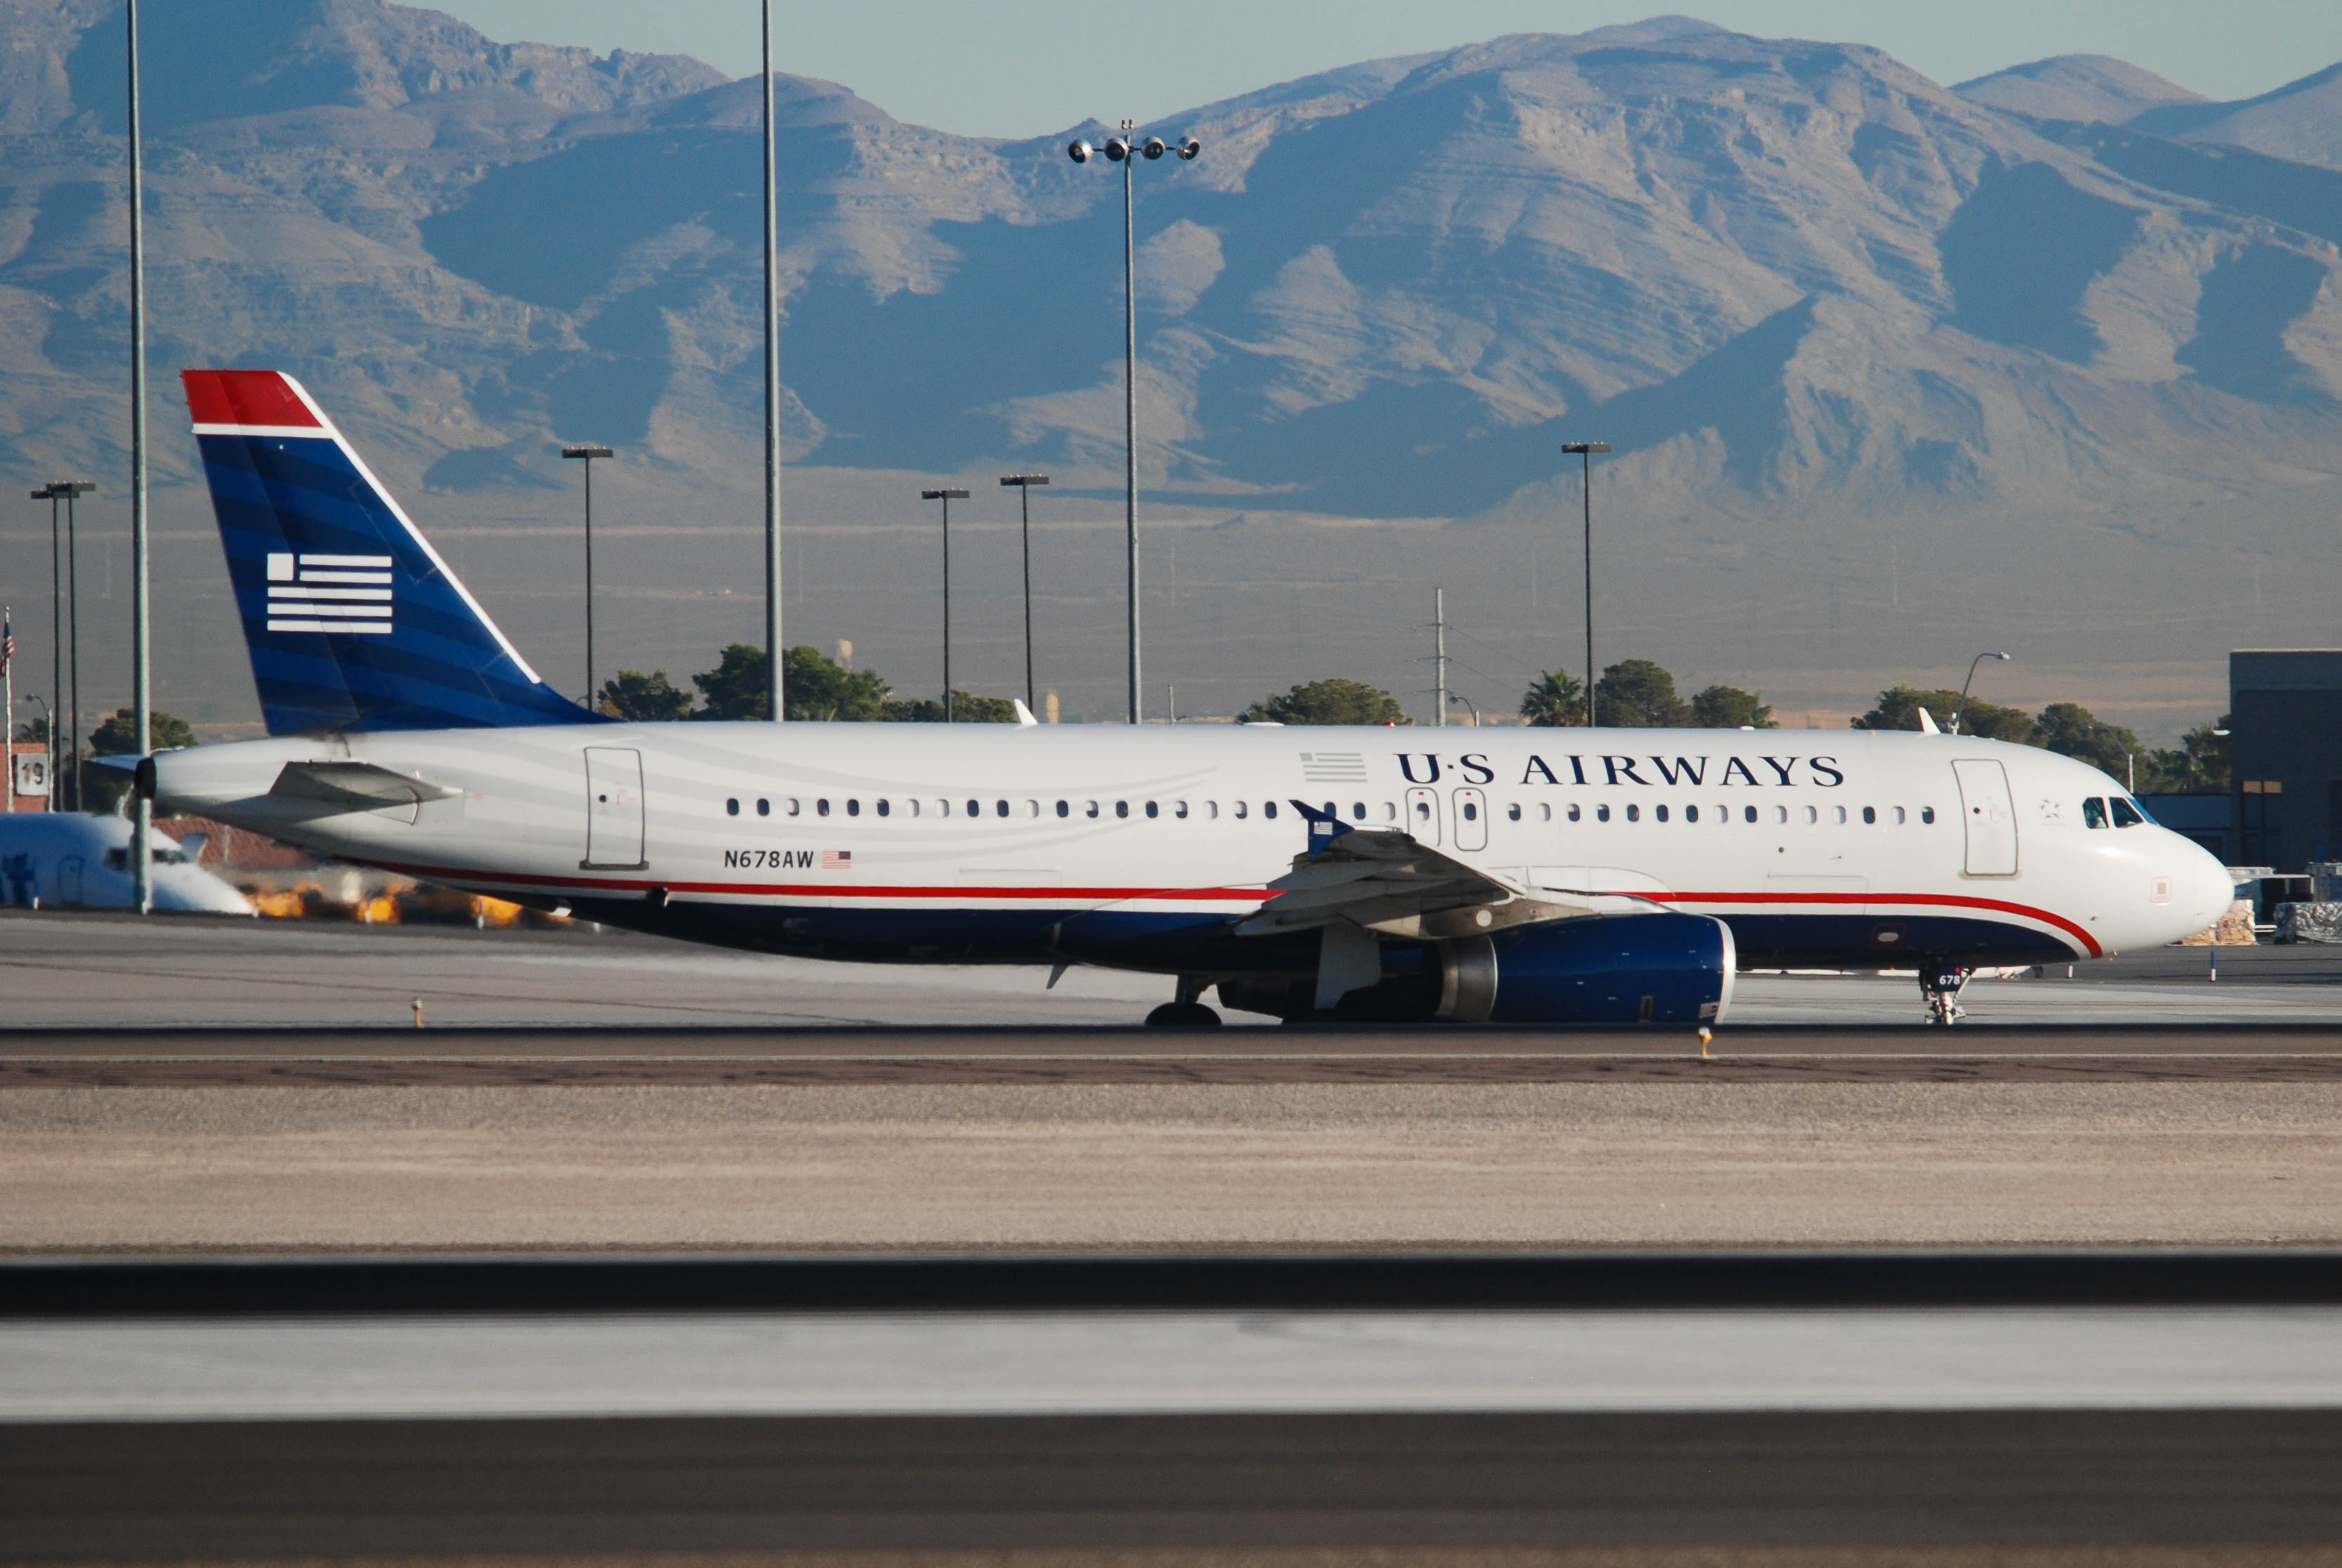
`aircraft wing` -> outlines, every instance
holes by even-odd
[[[1296,802],[1312,824],[1312,850],[1296,858],[1291,872],[1267,884],[1273,896],[1236,929],[1238,935],[1258,935],[1325,927],[1341,922],[1391,936],[1425,940],[1482,934],[1510,926],[1579,917],[1597,912],[1597,902],[1529,892],[1499,874],[1466,865],[1396,830],[1353,830]]]
[[[357,809],[415,806],[425,802],[459,797],[464,792],[368,763],[330,760],[286,763],[269,791],[272,795],[320,802]]]

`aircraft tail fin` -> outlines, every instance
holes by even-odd
[[[190,370],[182,374],[269,734],[589,723],[601,717],[548,687],[484,611],[297,381],[274,371]]]

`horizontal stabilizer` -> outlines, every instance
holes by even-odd
[[[344,761],[288,762],[283,768],[269,793],[274,795],[367,810],[416,806],[425,802],[460,797],[464,792],[371,764]]]

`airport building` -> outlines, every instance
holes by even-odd
[[[2311,863],[2342,858],[2342,649],[2237,650],[2231,653],[2231,864],[2267,865],[2281,872],[2300,873]]]

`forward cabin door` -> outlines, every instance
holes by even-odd
[[[2010,788],[2003,764],[1993,760],[1954,761],[1953,764],[1962,801],[1966,839],[1966,872],[1972,876],[2013,876],[2019,870],[2017,824]]]
[[[645,864],[644,797],[640,753],[629,748],[589,747],[585,749],[588,786],[586,868],[641,869]]]

